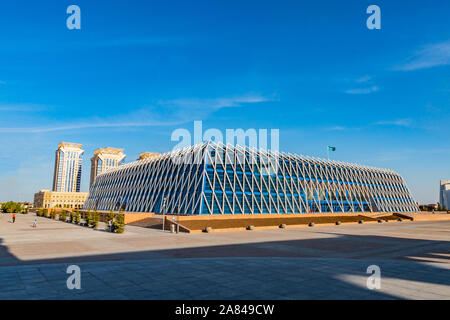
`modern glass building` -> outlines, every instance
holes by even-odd
[[[130,212],[147,212],[189,215],[250,214],[334,213],[379,212],[416,212],[418,208],[401,176],[394,171],[285,153],[257,150],[236,146],[228,146],[211,142],[202,144],[144,159],[115,168],[97,176],[85,205],[85,209],[112,210],[122,210]]]
[[[58,192],[80,192],[82,168],[82,158],[84,151],[81,149],[82,145],[77,143],[61,142],[58,146],[55,155],[55,162],[53,184],[53,191]]]

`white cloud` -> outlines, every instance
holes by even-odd
[[[180,99],[165,101],[160,101],[159,104],[170,107],[180,109],[196,110],[207,111],[215,111],[223,108],[230,107],[238,107],[244,105],[242,104],[259,103],[269,101],[272,99],[258,95],[245,95],[247,96],[242,96],[230,98],[203,99],[190,98],[186,99]]]
[[[347,127],[341,126],[335,126],[328,128],[328,130],[333,131],[343,131],[347,129]]]
[[[48,109],[48,107],[41,105],[36,104],[20,103],[13,103],[15,104],[7,103],[0,103],[0,111],[22,111],[26,112],[35,111],[41,111],[47,109]]]
[[[259,103],[272,100],[258,95],[246,95],[230,98],[200,99],[181,99],[165,101],[159,101],[157,107],[151,107],[140,109],[129,114],[111,117],[104,119],[93,118],[81,121],[66,123],[51,123],[53,125],[32,127],[33,126],[21,127],[0,127],[0,133],[39,133],[94,128],[110,128],[163,126],[176,125],[195,120],[200,120],[206,118],[210,113],[226,107],[239,107],[245,104],[250,104]]]
[[[405,119],[401,119],[388,121],[380,121],[373,124],[375,125],[382,125],[399,126],[408,127],[412,125],[412,119],[406,118]]]
[[[373,86],[365,88],[361,88],[346,90],[345,93],[350,94],[358,95],[361,94],[369,94],[375,92],[379,90],[379,87],[377,86]]]
[[[363,83],[368,82],[373,79],[372,78],[372,77],[368,75],[366,75],[364,76],[359,78],[354,81],[358,83]]]
[[[181,45],[185,45],[188,39],[184,37],[183,38],[177,37],[142,37],[140,38],[120,38],[103,41],[97,42],[94,46],[105,47],[117,47],[138,46],[154,46]]]
[[[396,68],[396,69],[404,71],[409,71],[422,69],[434,67],[439,66],[450,65],[450,41],[446,41],[438,44],[428,45],[424,47],[420,50],[414,53],[410,58],[408,62]]]
[[[153,121],[149,121],[133,122],[93,122],[85,122],[73,123],[65,125],[60,125],[44,127],[26,127],[0,128],[0,133],[40,133],[71,130],[91,128],[124,127],[135,127],[158,126],[169,125],[173,124],[177,124],[177,122],[163,122]]]

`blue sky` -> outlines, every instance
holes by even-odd
[[[193,120],[202,120],[204,128],[280,129],[280,150],[325,158],[327,145],[337,146],[333,159],[392,169],[403,175],[415,198],[420,202],[437,202],[439,179],[450,179],[450,2],[446,1],[214,1],[80,1],[17,1],[0,3],[0,200],[33,200],[33,192],[51,188],[55,151],[60,140],[81,143],[85,151],[81,191],[88,191],[90,160],[94,149],[107,146],[124,148],[129,163],[144,151],[167,152],[177,144],[169,139],[176,128],[193,129]],[[66,9],[71,3],[81,7],[81,30],[68,30]],[[368,30],[366,8],[374,3],[381,8],[381,30]]]

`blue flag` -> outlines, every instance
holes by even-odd
[[[336,147],[332,146],[328,146],[328,151],[336,151]]]

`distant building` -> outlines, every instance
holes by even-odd
[[[34,207],[37,208],[82,208],[88,196],[88,192],[56,192],[48,190],[42,190],[34,194]]]
[[[137,158],[138,162],[140,160],[146,159],[160,155],[159,153],[147,152],[142,152],[141,154],[140,152],[138,159]]]
[[[58,146],[55,157],[55,163],[53,185],[53,191],[58,192],[80,192],[82,165],[82,157],[84,152],[81,148],[82,144],[63,142],[61,142]]]
[[[439,202],[442,208],[443,207],[445,206],[447,210],[450,210],[450,180],[441,180],[440,183],[440,187]]]
[[[419,205],[419,209],[422,211],[433,211],[438,210],[438,204],[436,203],[434,204],[423,204]]]
[[[123,152],[123,149],[107,147],[108,148],[101,148],[94,151],[94,155],[91,159],[91,166],[90,187],[94,183],[96,176],[108,170],[117,167],[122,164],[126,156]]]

